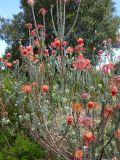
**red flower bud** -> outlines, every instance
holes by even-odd
[[[25,57],[26,56],[28,55],[28,50],[24,48],[22,51]]]
[[[11,57],[11,53],[7,53],[6,56],[7,59],[10,59]]]
[[[49,86],[47,85],[42,85],[41,90],[43,91],[41,92],[47,93],[49,90]]]
[[[32,86],[30,85],[26,85],[22,86],[22,92],[27,93],[27,94],[32,92]]]
[[[73,123],[74,118],[72,117],[74,116],[70,115],[67,117],[67,125],[72,125]]]
[[[5,62],[5,64],[7,68],[11,68],[12,67],[12,63],[8,62]]]
[[[77,39],[77,42],[81,47],[84,46],[84,40],[82,38],[78,38],[80,39]]]
[[[113,97],[116,96],[118,89],[117,91],[117,87],[112,87],[111,92],[111,93]]]
[[[91,109],[95,108],[95,103],[91,101],[89,102],[88,103],[88,108]]]

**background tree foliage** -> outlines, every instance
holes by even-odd
[[[8,132],[4,134],[8,135],[7,136],[7,140],[9,140],[12,145],[8,147],[8,145],[6,145],[6,141],[5,138],[1,132],[0,136],[1,140],[0,141],[1,146],[2,144],[2,149],[0,151],[0,160],[28,160],[32,160],[45,159],[45,154],[46,154],[44,149],[36,144],[30,141],[29,139],[22,135],[17,135],[16,137],[12,137],[12,136],[7,134],[9,134]]]
[[[73,45],[74,43],[75,38],[79,37],[83,37],[86,41],[87,45],[92,48],[92,47],[97,45],[101,43],[104,39],[110,37],[111,37],[114,41],[117,35],[120,22],[120,17],[116,16],[114,16],[115,9],[114,2],[111,0],[95,0],[97,1],[91,0],[82,0],[81,4],[80,11],[76,25],[73,31],[71,36],[69,38],[71,41]],[[4,40],[10,45],[6,51],[6,52],[11,51],[15,60],[18,55],[18,51],[19,41],[22,41],[22,44],[27,44],[28,40],[28,31],[25,27],[25,23],[32,23],[33,25],[33,20],[30,7],[27,3],[26,0],[21,0],[21,4],[22,12],[21,12],[16,15],[14,15],[12,20],[1,18],[0,37]],[[54,7],[54,17],[56,21],[55,2],[56,4],[55,0],[41,0],[37,1],[37,0],[36,1],[35,7],[34,5],[36,19],[38,24],[42,24],[42,17],[43,16],[38,13],[40,8],[45,7],[49,10],[46,16],[46,31],[48,35],[47,42],[48,44],[54,36],[52,25],[50,18],[50,8],[53,3]],[[77,9],[78,3],[72,0],[69,0],[66,7],[66,10],[68,14],[66,16],[66,32],[69,30],[75,18],[75,14]]]

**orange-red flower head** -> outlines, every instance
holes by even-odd
[[[113,107],[109,106],[110,107],[105,108],[104,113],[104,117],[105,119],[113,116]]]
[[[43,86],[42,84],[41,90],[43,93],[47,93],[49,90],[49,86],[44,84]]]
[[[74,49],[72,47],[68,47],[66,50],[67,53],[73,53]]]
[[[113,63],[108,63],[110,64],[106,64],[102,66],[102,71],[106,74],[108,74],[111,73],[113,70],[114,72],[115,66]]]
[[[73,64],[73,68],[76,70],[79,70],[88,69],[91,63],[92,62],[88,59],[85,59],[83,55],[84,54],[80,54],[76,59]]]
[[[72,106],[73,110],[76,112],[82,112],[83,110],[83,105],[82,104],[77,102],[78,103],[74,103]]]
[[[9,62],[5,62],[5,66],[8,68],[10,68],[14,65],[13,64]]]
[[[7,59],[10,59],[11,57],[11,53],[7,53],[6,56]]]
[[[61,48],[61,41],[57,38],[55,38],[54,42],[51,43],[51,47],[59,49]]]
[[[90,131],[88,131],[84,134],[83,138],[85,142],[86,146],[89,146],[90,143],[95,141],[96,140],[96,136]]]
[[[25,27],[29,29],[29,30],[32,29],[32,24],[31,23],[27,23],[26,22]]]
[[[70,116],[67,116],[67,125],[72,125],[74,121],[74,119],[72,115],[68,115]]]
[[[22,86],[22,92],[27,93],[27,94],[32,92],[32,86],[30,85],[26,85]]]
[[[94,109],[95,107],[95,103],[91,101],[89,102],[88,103],[88,108],[90,109]]]
[[[78,160],[83,160],[83,153],[84,155],[83,150],[78,150],[80,149],[76,150],[74,154],[74,158]]]
[[[117,87],[114,86],[113,88],[112,86],[111,93],[114,98],[116,96],[118,91]]]
[[[28,51],[25,47],[22,51],[25,57],[26,56],[28,55]]]
[[[82,38],[78,38],[77,41],[77,42],[81,47],[84,46],[84,40]]]

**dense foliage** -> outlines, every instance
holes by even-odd
[[[28,134],[29,138],[25,136],[18,126],[17,123],[19,123],[16,118],[16,113],[15,104],[13,103],[12,102],[7,105],[7,108],[5,105],[2,88],[1,87],[0,94],[0,160],[34,160],[43,159],[47,158],[46,154],[48,154],[42,147],[37,145],[38,144],[33,143]],[[6,78],[6,83],[5,87],[7,93],[11,91],[10,90],[9,83]],[[4,72],[2,73],[3,77],[6,76]],[[17,127],[13,127],[16,125]],[[9,116],[9,120],[8,118]]]
[[[9,135],[5,133],[6,137],[7,136],[7,140],[9,140],[12,145],[13,146],[9,145],[11,146],[6,146],[6,142],[7,143],[3,133],[1,133],[0,136],[0,144],[1,144],[3,149],[1,150],[0,155],[0,160],[33,160],[44,159],[45,157],[45,152],[42,147],[41,149],[40,146],[36,145],[36,144],[32,142],[31,143],[29,139],[24,137],[24,136],[19,135],[16,137],[12,137],[11,140],[9,136],[12,136],[10,135],[8,136]]]

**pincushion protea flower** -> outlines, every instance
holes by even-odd
[[[117,90],[118,91],[117,87],[113,86],[115,87],[112,87],[111,92],[111,93],[114,98],[117,94]]]
[[[76,150],[74,154],[74,160],[83,160],[83,153],[84,155],[83,150]]]
[[[87,147],[88,146],[89,146],[92,141],[93,143],[96,139],[96,137],[91,131],[87,131],[83,136],[84,141]]]
[[[90,94],[85,92],[86,93],[82,93],[80,96],[81,99],[89,99],[90,98]]]
[[[72,125],[74,120],[74,119],[72,115],[68,115],[70,116],[67,116],[67,125]]]
[[[98,53],[99,57],[103,52],[103,50],[99,50]]]
[[[78,103],[75,103],[72,105],[73,111],[78,112],[82,112],[83,110],[83,105],[81,103],[77,102]]]
[[[89,102],[88,103],[88,108],[91,109],[95,109],[100,107],[100,104],[96,102],[91,101]]]
[[[111,81],[111,85],[115,85],[115,86],[119,87],[120,83],[120,75],[113,77]]]
[[[109,106],[106,108],[105,107],[104,114],[105,115],[103,115],[105,119],[108,118],[109,118],[113,116],[113,107]]]
[[[108,74],[111,73],[113,70],[114,72],[115,66],[113,63],[108,63],[110,64],[106,64],[102,66],[102,71],[106,74]]]
[[[77,42],[81,47],[84,46],[84,40],[82,38],[78,38],[77,41]]]
[[[22,86],[22,92],[27,93],[31,93],[32,91],[32,86],[30,85],[26,85]]]
[[[41,90],[43,93],[47,93],[49,90],[49,86],[45,84],[43,86],[42,84]]]
[[[14,65],[13,64],[9,62],[5,62],[5,66],[8,68],[10,68]]]
[[[91,109],[95,108],[95,103],[91,101],[89,102],[88,103],[88,108]]]
[[[79,70],[88,69],[91,63],[92,62],[88,59],[85,59],[83,55],[81,53],[76,59],[73,64],[73,68],[76,70]]]
[[[10,59],[11,57],[11,53],[7,53],[6,56],[7,59]]]
[[[62,44],[61,45],[61,41],[57,38],[56,39],[55,37],[54,42],[51,43],[51,47],[54,48],[60,49]]]
[[[93,126],[93,122],[94,123],[92,118],[84,116],[80,116],[79,121],[80,125],[85,128],[87,128],[87,129]]]
[[[36,31],[34,30],[31,31],[31,36],[35,37],[36,35]]]
[[[66,50],[67,53],[73,53],[74,49],[72,47],[68,47]]]
[[[31,27],[33,27],[31,23],[26,23],[25,26],[26,28],[31,29],[33,28]]]
[[[28,51],[25,47],[22,51],[25,57],[26,56],[28,55]]]

